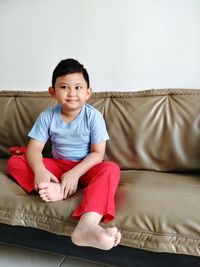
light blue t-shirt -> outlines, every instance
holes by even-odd
[[[28,136],[36,140],[41,142],[46,143],[49,137],[52,143],[52,153],[54,157],[60,159],[76,161],[81,160],[87,156],[90,151],[90,145],[100,143],[109,139],[109,137],[106,128],[105,122],[101,113],[89,104],[85,104],[82,108],[80,112],[74,120],[69,123],[64,122],[61,115],[61,105],[56,105],[48,109],[40,114],[33,127],[29,133]]]

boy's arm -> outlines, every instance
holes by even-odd
[[[36,140],[32,139],[31,139],[29,143],[27,148],[26,157],[30,167],[33,171],[35,176],[34,179],[35,185],[35,189],[38,190],[38,184],[42,182],[48,182],[51,180],[55,182],[58,182],[58,179],[51,173],[46,169],[43,163],[43,159],[42,152],[45,144]]]
[[[106,142],[101,142],[103,143],[95,144],[91,144],[90,152],[86,158],[81,161],[78,165],[73,168],[73,169],[79,176],[80,177],[86,173],[90,168],[99,163],[103,161],[104,156],[105,152]]]
[[[77,165],[72,169],[66,173],[62,176],[61,191],[63,194],[65,199],[66,198],[76,192],[79,178],[87,172],[90,168],[99,163],[103,161],[104,156],[105,152],[106,143],[105,141],[98,144],[91,144],[90,153]]]
[[[41,168],[44,167],[43,162],[42,152],[44,147],[44,144],[36,140],[32,139],[29,142],[27,149],[26,156],[28,162],[30,166],[34,173],[38,170],[37,169],[41,167]]]

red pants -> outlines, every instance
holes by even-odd
[[[114,196],[119,182],[120,172],[118,165],[112,162],[102,162],[92,167],[86,174],[79,178],[79,185],[84,187],[83,192],[83,198],[80,204],[73,213],[72,216],[75,219],[79,219],[82,214],[84,213],[93,211],[103,215],[103,222],[110,221],[114,218],[115,214],[115,209]],[[18,183],[23,189],[29,193],[34,190],[34,174],[29,166],[25,156],[19,156],[13,155],[8,161],[8,172]],[[67,160],[62,160],[51,158],[44,158],[43,162],[46,168],[52,173],[60,180],[63,173],[67,172],[79,163]]]

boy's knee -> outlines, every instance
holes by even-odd
[[[11,156],[8,160],[7,165],[8,169],[15,165],[16,160],[15,159],[16,156]]]
[[[22,156],[15,155],[11,156],[8,160],[7,165],[8,173],[10,173],[12,169],[14,169],[19,168],[19,167],[22,163],[23,165],[25,161],[26,161],[24,157]]]
[[[115,173],[120,173],[120,167],[114,162],[109,161],[105,161],[104,163],[103,161],[103,166],[108,170]]]
[[[113,185],[116,184],[116,186],[119,182],[120,178],[120,168],[116,163],[108,161],[109,162],[104,162],[104,168],[103,170],[106,175],[105,177],[108,177],[105,179],[110,179],[112,181]]]

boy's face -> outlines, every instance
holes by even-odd
[[[89,98],[91,96],[92,92],[91,88],[87,88],[87,84],[82,74],[83,73],[72,73],[74,74],[69,74],[61,76],[57,78],[55,84],[55,88],[51,87],[49,87],[49,92],[52,96],[56,98],[59,104],[61,104],[62,108],[66,110],[67,111],[79,111],[84,104]]]

